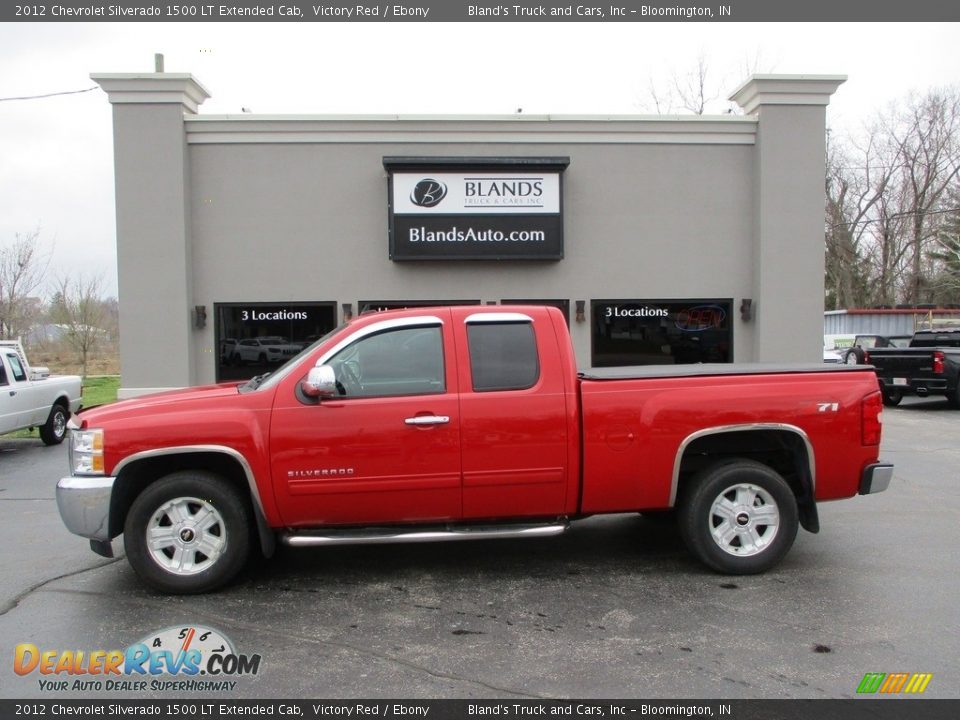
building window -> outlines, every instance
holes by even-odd
[[[732,345],[731,299],[683,300],[646,300],[627,299],[592,301],[592,366],[599,367],[662,364],[726,363],[733,360]]]
[[[390,310],[405,309],[421,307],[434,307],[458,305],[477,305],[481,304],[479,300],[394,300],[387,301],[376,300],[359,300],[358,305],[359,313],[376,312]]]
[[[532,324],[528,322],[502,323],[467,324],[473,388],[474,392],[520,390],[534,387],[539,377],[539,358]]]
[[[214,305],[216,318],[216,344],[218,349],[216,361],[216,376],[218,382],[248,379],[256,375],[273,370],[331,330],[336,326],[336,306],[334,302],[314,303],[219,303]]]

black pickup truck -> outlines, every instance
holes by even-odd
[[[885,405],[892,406],[899,404],[905,394],[913,394],[923,397],[931,395],[945,395],[952,407],[960,408],[960,327],[946,329],[924,330],[915,333],[907,348],[874,348],[866,352],[865,361],[875,367]]]

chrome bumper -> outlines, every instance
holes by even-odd
[[[112,488],[116,478],[100,476],[92,477],[73,476],[61,479],[56,486],[56,500],[61,517],[68,530],[73,533],[99,543],[110,542],[110,533],[109,522]]]
[[[893,476],[894,466],[889,464],[873,464],[864,469],[860,484],[859,494],[863,495],[877,493],[884,491],[888,488],[891,480]]]

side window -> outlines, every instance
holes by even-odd
[[[487,323],[467,324],[468,338],[471,365],[473,390],[477,392],[527,389],[535,385],[539,377],[539,359],[533,327],[529,322]]]
[[[11,353],[6,356],[15,382],[22,382],[27,379],[26,374],[20,361],[17,355]]]
[[[345,397],[378,397],[445,393],[444,357],[441,328],[437,326],[403,328],[386,331],[363,338],[343,349],[327,363],[334,368],[340,394]]]
[[[6,374],[5,366],[1,360],[0,362],[0,386],[4,386],[8,385],[8,382]]]

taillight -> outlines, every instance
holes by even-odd
[[[933,374],[943,374],[945,371],[945,357],[943,351],[934,351],[933,356]]]
[[[872,364],[869,352],[865,350],[863,354],[863,364]]]
[[[878,391],[864,397],[861,406],[862,411],[861,415],[862,423],[862,445],[880,445],[882,429],[882,418],[883,402],[881,393]]]

